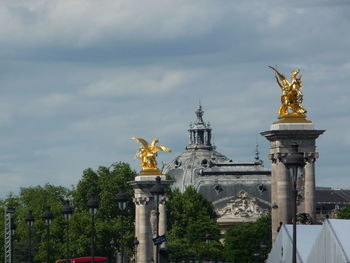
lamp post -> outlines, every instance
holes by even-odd
[[[65,203],[63,207],[62,212],[64,215],[64,216],[66,223],[66,261],[67,263],[70,262],[70,248],[69,243],[70,239],[69,238],[69,222],[73,213],[73,208],[70,204],[69,200],[65,200]]]
[[[113,254],[111,258],[111,262],[113,262],[113,257],[114,255],[116,259],[116,263],[118,263],[117,250],[116,242],[115,242],[113,238],[112,239],[110,242],[110,246],[113,252],[112,252]]]
[[[117,195],[116,196],[116,200],[118,204],[118,207],[121,212],[121,262],[124,263],[124,223],[124,212],[126,208],[126,205],[128,200],[128,196],[126,192],[125,191],[124,187],[121,187]]]
[[[12,236],[11,241],[11,263],[13,263],[14,262],[13,257],[14,246],[13,245],[13,237],[15,233],[17,226],[14,222],[11,222],[11,238]]]
[[[159,236],[159,201],[161,196],[164,195],[165,191],[164,187],[161,184],[161,178],[158,176],[157,175],[155,185],[150,189],[150,193],[154,196],[156,203],[156,238],[160,237]],[[157,244],[156,247],[156,262],[154,263],[159,263],[159,244]]]
[[[47,205],[46,210],[42,216],[42,218],[47,226],[47,263],[50,263],[50,226],[54,217],[54,216],[51,211],[51,207]]]
[[[98,200],[96,200],[94,196],[92,198],[87,201],[87,206],[91,215],[92,230],[91,241],[91,251],[92,263],[94,263],[95,245],[95,216],[97,212],[98,205]]]
[[[283,164],[288,168],[292,175],[293,189],[293,205],[292,209],[293,217],[293,244],[292,263],[297,263],[297,258],[296,260],[297,252],[297,231],[296,227],[297,209],[297,182],[298,168],[304,167],[305,163],[304,158],[304,153],[302,152],[298,152],[298,147],[296,144],[290,153],[289,153],[284,157],[282,159]]]
[[[135,237],[133,242],[134,246],[134,263],[138,262],[137,261],[137,248],[139,244],[139,242],[137,238]]]
[[[29,212],[25,219],[25,221],[28,227],[28,241],[29,239],[28,248],[28,263],[32,263],[32,235],[31,233],[33,224],[34,224],[35,219],[32,213],[32,210],[29,210]]]

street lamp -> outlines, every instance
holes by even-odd
[[[97,209],[99,205],[98,201],[93,195],[87,202],[87,206],[91,215],[92,222],[92,226],[91,245],[91,251],[92,263],[94,263],[95,245],[95,216],[97,212]]]
[[[47,226],[47,263],[50,263],[50,226],[54,217],[54,216],[51,211],[51,207],[47,205],[46,210],[42,216],[42,218]]]
[[[164,195],[165,191],[164,187],[161,183],[161,178],[158,176],[157,175],[155,185],[150,189],[150,193],[155,197],[156,203],[156,238],[160,237],[159,236],[159,200],[162,195]],[[156,263],[159,263],[159,245],[157,242],[156,249]]]
[[[32,210],[29,210],[29,212],[25,219],[25,221],[28,227],[29,240],[28,253],[28,263],[32,263],[32,237],[31,233],[32,227],[34,223],[35,219],[32,213]]]
[[[205,241],[208,246],[211,240],[211,236],[208,234],[206,234],[205,237]]]
[[[70,242],[69,235],[69,221],[73,212],[73,208],[70,204],[69,200],[65,200],[65,203],[63,207],[62,212],[66,221],[66,262],[69,262],[70,257],[70,253],[69,240]]]
[[[121,187],[117,195],[116,196],[116,200],[118,204],[119,209],[121,212],[121,262],[124,263],[124,248],[123,244],[124,242],[123,238],[124,240],[123,234],[124,236],[124,212],[126,208],[126,205],[128,200],[128,196],[126,192],[125,191],[124,187]]]
[[[293,216],[293,246],[292,263],[296,263],[297,261],[296,257],[297,253],[297,231],[296,227],[297,207],[297,180],[298,168],[303,167],[305,166],[304,153],[302,152],[298,152],[298,146],[294,145],[292,152],[288,153],[285,157],[282,158],[282,162],[289,170],[292,174],[293,190],[293,210],[292,208]]]

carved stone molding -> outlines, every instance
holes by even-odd
[[[264,214],[268,212],[267,210],[262,208],[258,205],[258,201],[256,198],[249,196],[249,195],[246,191],[242,190],[237,194],[236,198],[227,202],[225,207],[216,211],[220,218],[224,217],[229,219],[230,217],[231,219],[238,218],[257,218]]]

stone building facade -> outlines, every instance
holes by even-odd
[[[161,173],[170,175],[175,181],[172,188],[179,188],[182,193],[188,186],[192,186],[207,199],[212,202],[219,217],[218,222],[223,230],[233,224],[237,223],[254,221],[262,215],[270,210],[271,174],[270,170],[265,168],[257,153],[254,161],[250,162],[236,162],[217,151],[215,146],[211,143],[212,133],[212,129],[209,123],[204,122],[203,117],[204,113],[200,105],[195,113],[196,117],[195,122],[191,124],[188,131],[189,137],[189,142],[184,151],[172,161],[164,165]]]

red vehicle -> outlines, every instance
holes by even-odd
[[[92,257],[80,257],[78,258],[74,258],[70,259],[69,263],[91,263],[92,261]],[[98,256],[94,257],[94,262],[105,263],[109,262],[107,257],[96,257]],[[54,263],[65,263],[68,262],[64,259],[59,259]]]
[[[92,262],[92,257],[82,257],[78,258],[74,258],[70,259],[70,262],[73,263],[88,263]],[[94,262],[106,263],[108,262],[108,258],[106,257],[101,257],[95,256],[94,258]]]

